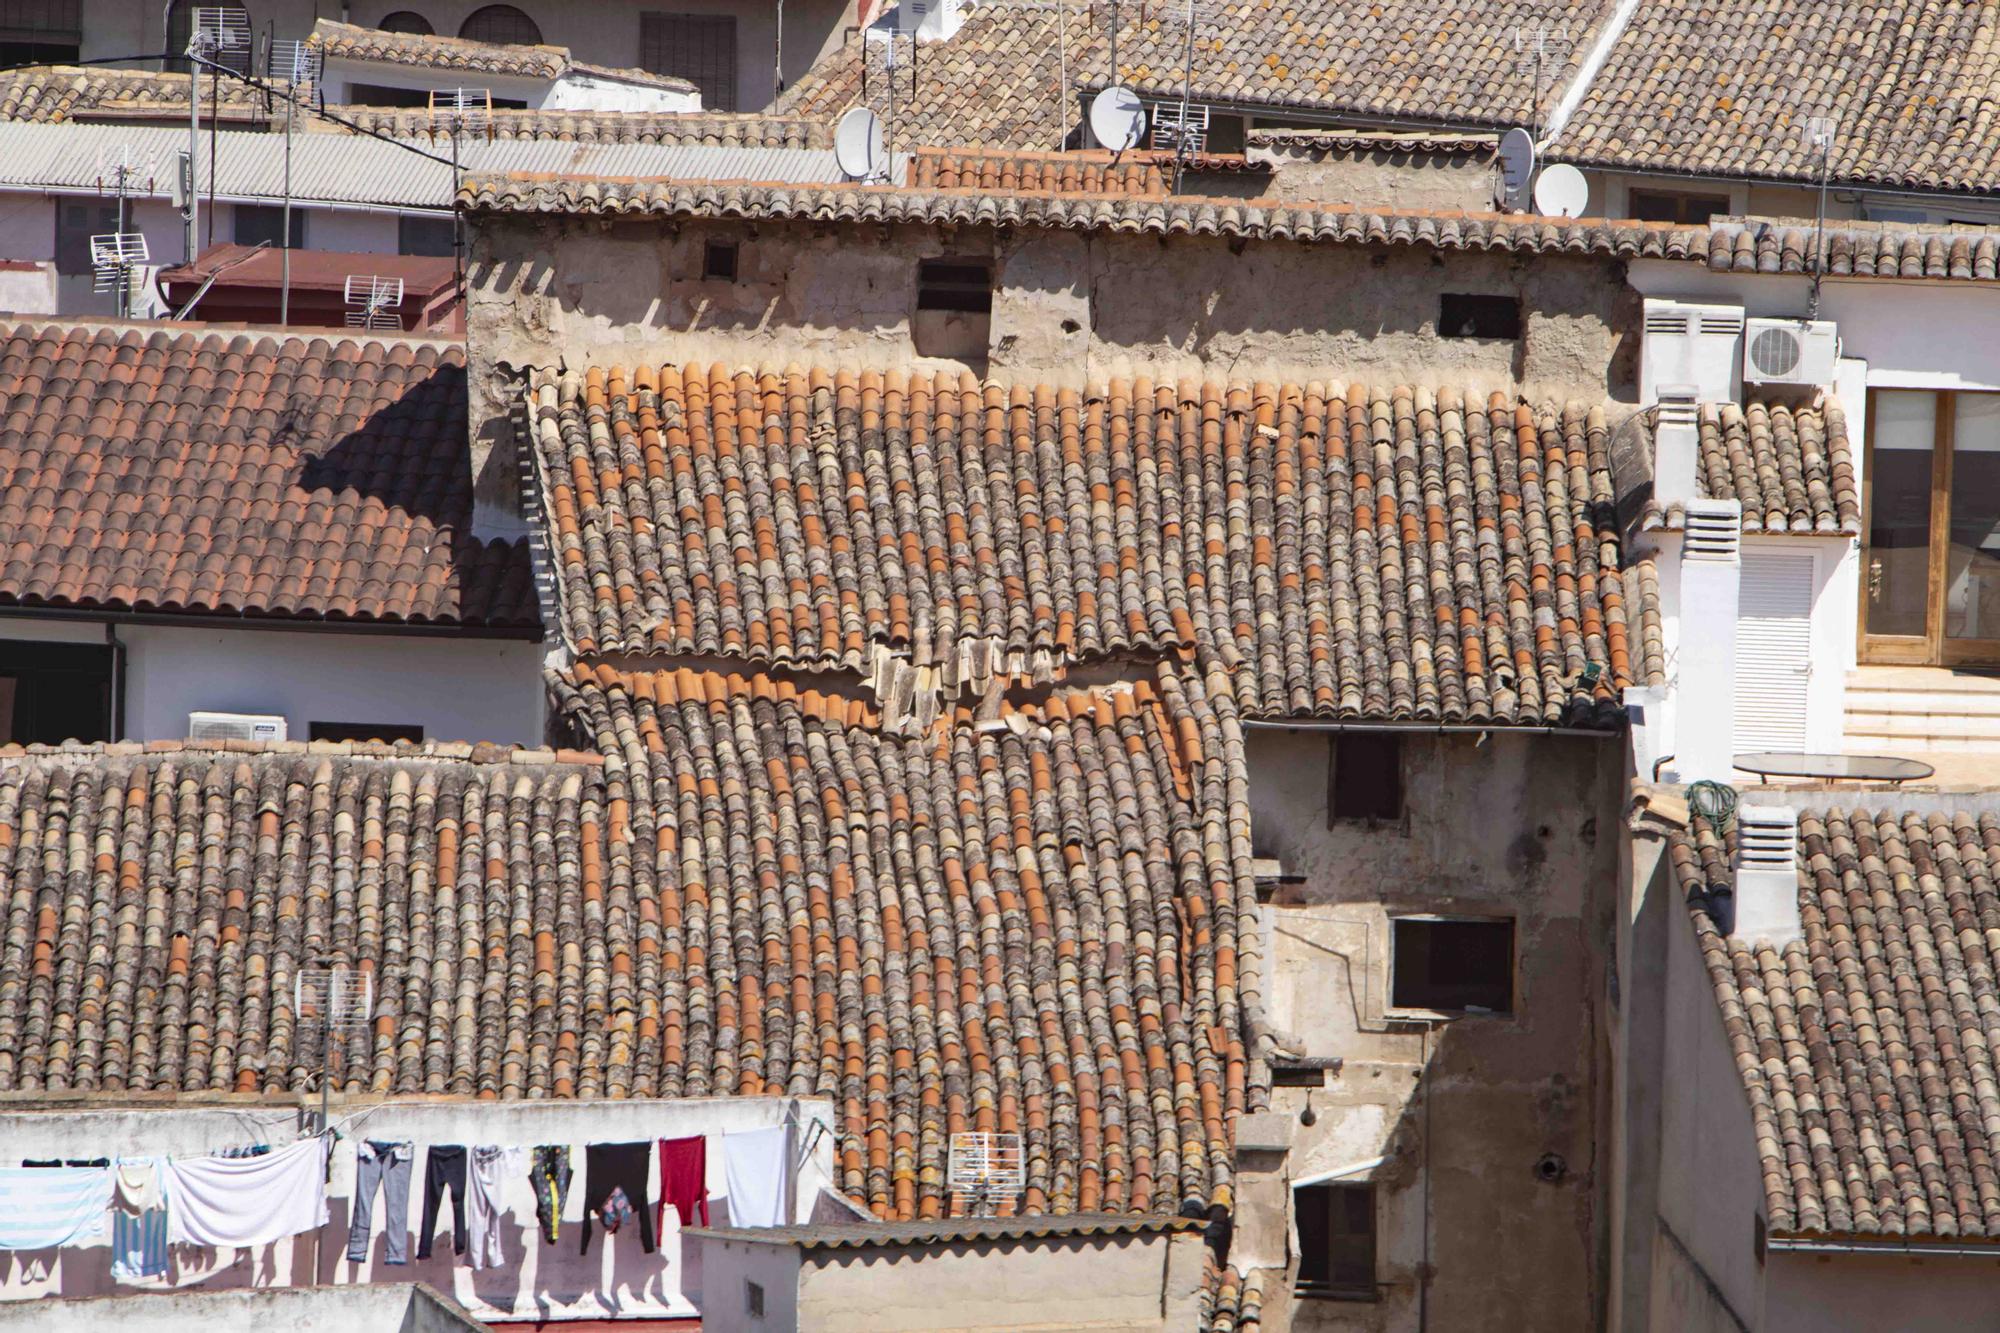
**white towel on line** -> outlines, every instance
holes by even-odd
[[[325,1180],[327,1139],[315,1137],[258,1157],[227,1159],[215,1157],[166,1159],[162,1168],[169,1199],[169,1236],[174,1242],[217,1247],[258,1246],[323,1226],[327,1219]]]
[[[789,1198],[790,1179],[789,1160],[791,1137],[788,1126],[781,1125],[765,1129],[729,1132],[722,1134],[726,1186],[730,1227],[757,1227],[789,1225],[790,1219]]]

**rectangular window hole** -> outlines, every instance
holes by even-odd
[[[708,241],[704,247],[703,275],[705,280],[735,282],[738,277],[739,245],[734,242]]]
[[[1521,304],[1518,297],[1503,295],[1445,293],[1440,296],[1440,312],[1437,326],[1440,338],[1514,340],[1519,339],[1521,328]]]
[[[1333,741],[1331,814],[1334,819],[1399,820],[1403,813],[1402,736],[1393,732],[1342,731]]]
[[[1453,919],[1405,916],[1393,920],[1391,1005],[1395,1008],[1470,1013],[1509,1014],[1513,1010],[1514,922],[1510,919]]]

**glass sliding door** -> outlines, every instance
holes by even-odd
[[[1932,533],[1940,457],[1937,443],[1940,425],[1938,395],[1930,391],[1876,390],[1871,395],[1871,422],[1869,431],[1867,549],[1864,567],[1863,656],[1872,661],[1919,663],[1931,660]]]
[[[1871,392],[1868,458],[1865,470],[1866,538],[1861,645],[1864,662],[1934,665],[2000,663],[2000,393],[1884,389]]]

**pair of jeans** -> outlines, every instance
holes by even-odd
[[[453,1233],[454,1255],[465,1255],[468,1242],[466,1203],[467,1149],[462,1145],[432,1145],[428,1150],[424,1188],[423,1212],[417,1258],[421,1260],[431,1258],[434,1231],[441,1199],[446,1191],[450,1190],[453,1212]]]
[[[347,1254],[350,1263],[366,1261],[374,1201],[379,1187],[383,1199],[387,1265],[407,1264],[407,1209],[414,1150],[412,1142],[365,1140],[357,1146],[357,1180]]]
[[[538,1224],[545,1243],[552,1244],[557,1241],[562,1211],[571,1182],[570,1151],[568,1145],[543,1145],[534,1148],[530,1175],[535,1195]]]

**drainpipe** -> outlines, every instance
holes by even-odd
[[[111,650],[112,656],[109,740],[122,741],[125,737],[126,648],[118,636],[116,624],[107,619],[104,623],[105,641]]]

